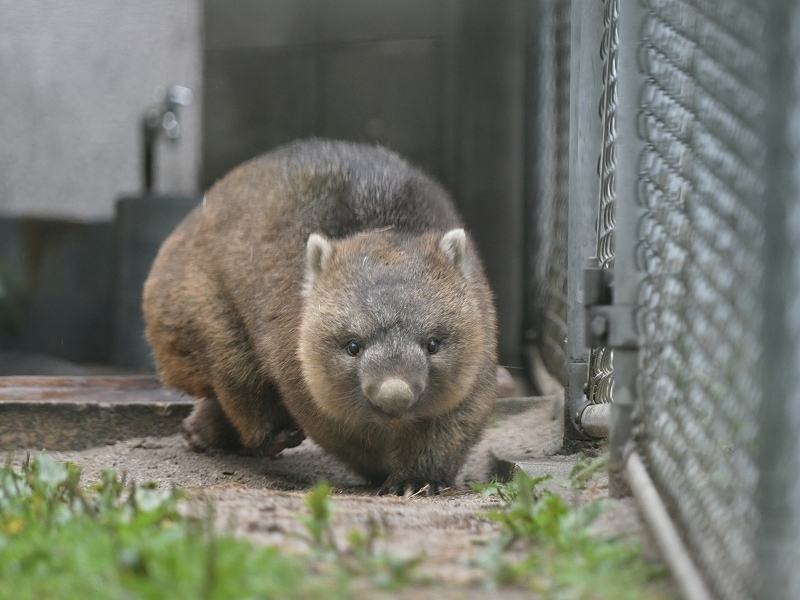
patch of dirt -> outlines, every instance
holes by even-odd
[[[376,497],[376,491],[309,440],[271,460],[213,452],[200,454],[190,451],[179,435],[161,438],[138,438],[88,450],[50,453],[57,459],[73,461],[82,467],[84,484],[98,480],[102,468],[112,467],[136,482],[157,481],[161,487],[180,486],[194,492],[196,510],[205,510],[204,498],[213,500],[216,521],[220,529],[266,544],[301,552],[308,548],[303,526],[295,516],[304,511],[303,493],[321,479],[332,484],[336,508],[331,529],[340,547],[346,547],[347,532],[356,527],[364,531],[375,525],[384,532],[379,544],[393,555],[411,557],[424,552],[426,558],[417,572],[443,582],[429,587],[412,586],[398,597],[431,598],[482,598],[497,597],[481,586],[483,574],[473,563],[488,541],[499,533],[498,525],[480,514],[501,504],[497,499],[484,498],[471,490],[470,483],[489,481],[502,466],[496,457],[550,457],[561,448],[563,430],[560,418],[553,419],[553,397],[500,399],[495,415],[482,439],[470,455],[458,479],[456,487],[437,497]],[[632,500],[615,501],[596,523],[598,530],[636,536],[644,541],[645,548],[652,548]],[[607,496],[607,476],[599,475],[584,492],[563,491],[567,501],[579,503]],[[528,598],[533,596],[521,590],[503,590],[503,598]],[[15,452],[14,461],[23,460],[24,452]],[[562,459],[574,462],[575,457]]]

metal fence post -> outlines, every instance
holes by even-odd
[[[637,199],[640,174],[639,162],[644,145],[637,128],[640,111],[640,94],[645,78],[639,65],[640,31],[644,10],[639,0],[619,0],[619,39],[617,91],[618,96],[617,121],[616,225],[615,234],[616,253],[614,271],[613,305],[629,319],[633,319],[634,309],[638,301],[637,290],[641,276],[635,260],[635,251],[638,239],[638,224],[641,210]],[[637,395],[636,382],[638,370],[638,350],[635,346],[614,349],[614,381],[610,431],[609,491],[613,498],[628,494],[624,474],[625,451],[632,439],[632,415]]]
[[[756,537],[757,579],[752,596],[761,600],[782,600],[796,597],[800,588],[800,486],[800,331],[800,184],[800,34],[800,1],[775,0],[771,4],[766,34],[770,104],[767,111],[765,139],[769,141],[765,173],[767,185],[765,215],[764,263],[768,266],[764,271],[763,399],[759,416],[760,426],[758,462],[759,476],[757,500],[760,517]]]

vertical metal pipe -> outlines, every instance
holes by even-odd
[[[765,210],[764,270],[763,397],[759,417],[760,430],[758,452],[759,481],[757,499],[760,518],[756,536],[757,580],[752,595],[760,600],[796,599],[800,585],[800,572],[797,567],[800,562],[800,312],[797,307],[800,296],[800,132],[800,61],[800,1],[774,0],[770,5],[765,39],[768,62],[768,104],[764,139],[768,141],[765,177],[767,184]]]
[[[644,9],[638,0],[620,0],[619,41],[617,128],[616,217],[615,241],[616,249],[613,298],[614,305],[627,308],[633,313],[637,303],[637,290],[641,277],[635,258],[635,251],[638,240],[637,230],[641,212],[637,199],[637,191],[640,173],[639,162],[644,145],[637,128],[640,111],[640,95],[644,79],[638,60]],[[632,440],[632,416],[637,397],[636,382],[638,370],[638,350],[634,348],[615,348],[613,399],[611,408],[609,482],[611,495],[616,497],[628,494],[624,476],[624,461],[625,449]]]

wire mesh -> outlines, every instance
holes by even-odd
[[[766,69],[760,45],[765,20],[757,0],[641,0],[646,9],[641,31],[640,63],[646,77],[638,119],[646,147],[641,157],[638,200],[644,214],[639,226],[637,260],[645,275],[639,291],[638,329],[642,337],[638,405],[635,414],[635,436],[653,477],[716,596],[732,600],[749,598],[749,583],[754,574],[754,535],[758,519],[754,496],[758,478],[755,451],[760,390],[762,242],[764,236],[761,217],[764,184],[760,172],[765,150],[757,129],[765,105],[760,77]]]
[[[612,268],[614,261],[615,200],[616,146],[617,79],[619,38],[618,34],[619,12],[619,0],[604,0],[604,29],[600,51],[600,55],[603,62],[603,90],[600,101],[599,111],[602,122],[602,146],[598,162],[598,172],[600,184],[597,224],[597,236],[596,255],[599,268]],[[612,402],[613,375],[613,349],[600,347],[591,349],[589,363],[588,399],[591,405]]]
[[[599,208],[598,213],[596,254],[600,268],[613,268],[614,251],[615,203],[616,146],[617,82],[619,39],[618,31],[619,17],[619,0],[604,0],[604,30],[600,52],[603,63],[603,90],[600,101],[599,112],[602,121],[603,143],[598,163],[598,174],[600,178]]]
[[[539,74],[537,111],[538,127],[541,138],[538,142],[536,182],[537,188],[535,234],[538,244],[533,261],[541,271],[533,276],[539,281],[534,305],[538,307],[538,331],[536,337],[540,354],[547,369],[562,385],[566,386],[568,361],[566,351],[567,325],[567,213],[569,166],[570,13],[570,0],[543,0],[541,5]]]

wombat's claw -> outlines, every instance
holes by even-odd
[[[379,490],[378,495],[393,495],[405,497],[414,497],[424,495],[428,497],[432,495],[437,495],[449,489],[449,486],[442,483],[432,482],[405,482],[395,483],[388,481]]]
[[[258,450],[257,454],[262,457],[267,458],[271,458],[277,455],[284,449],[298,446],[306,437],[302,429],[295,430],[282,430],[273,434],[268,438],[264,442]]]
[[[450,489],[448,486],[444,486],[437,484],[431,485],[430,483],[426,484],[416,492],[410,493],[411,491],[407,485],[404,494],[405,497],[413,497],[418,496],[423,494],[426,496],[437,495],[441,494]]]

